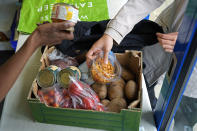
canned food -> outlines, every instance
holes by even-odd
[[[80,70],[76,67],[75,66],[71,66],[67,68],[60,71],[57,76],[57,80],[60,85],[61,86],[65,88],[67,88],[70,83],[71,79],[70,81],[70,77],[74,77],[79,80],[81,78],[81,74]]]
[[[45,88],[50,87],[54,85],[56,81],[56,75],[58,71],[58,67],[56,66],[52,66],[54,65],[50,66],[44,69],[39,72],[36,79],[37,81],[37,83],[40,87]]]
[[[54,5],[53,8],[52,12],[52,16],[51,18],[53,22],[57,22],[68,21],[75,23],[77,23],[78,19],[78,13],[79,13],[78,9],[71,5],[64,3],[58,3]],[[73,28],[69,28],[71,29],[67,29],[69,30],[73,30]]]

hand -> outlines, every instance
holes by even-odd
[[[94,44],[91,48],[86,55],[87,61],[86,59],[88,66],[90,65],[90,61],[96,58],[96,54],[100,51],[102,50],[104,53],[104,63],[108,64],[106,63],[108,63],[108,55],[110,51],[112,48],[113,44],[113,40],[109,35],[105,34],[98,40],[98,41],[94,43]]]
[[[71,27],[74,27],[75,24],[70,22],[62,22],[60,23],[48,23],[40,25],[37,28],[32,34],[31,37],[32,37],[31,40],[34,41],[35,46],[38,47],[43,45],[47,45],[51,46],[52,45],[60,44],[64,39],[71,40],[74,38],[73,32],[69,32],[65,30]]]
[[[156,33],[157,37],[158,40],[160,44],[164,49],[166,52],[173,52],[174,46],[175,46],[178,35],[178,32],[174,32],[172,33],[164,34],[160,33]]]

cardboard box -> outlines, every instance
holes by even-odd
[[[138,51],[127,51],[123,54],[116,54],[116,56],[121,65],[124,66],[129,67],[129,68],[136,76],[136,80],[139,87],[138,100],[140,101],[137,108],[127,109],[123,109],[120,113],[104,112],[100,112],[91,110],[73,109],[65,109],[59,108],[49,107],[44,104],[40,102],[36,95],[38,87],[37,86],[36,81],[33,82],[32,87],[28,95],[27,100],[28,102],[34,118],[37,122],[52,124],[55,124],[71,126],[84,127],[89,128],[102,129],[116,131],[138,131],[140,123],[142,107],[141,103],[142,97],[142,53]],[[40,69],[41,69],[48,65],[47,55],[45,55],[53,50],[51,49],[46,48],[43,55],[41,59],[42,65]]]

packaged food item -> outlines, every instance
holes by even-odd
[[[68,89],[64,88],[62,89],[63,101],[61,103],[60,107],[63,108],[73,108],[72,100],[68,92]]]
[[[57,76],[57,81],[60,85],[62,87],[67,88],[70,82],[71,82],[70,77],[75,77],[73,78],[80,79],[81,78],[81,74],[80,70],[76,67],[72,66],[68,67],[67,68],[60,71]]]
[[[41,88],[43,89],[39,90],[38,95],[40,99],[41,102],[43,102],[48,106],[57,107],[61,107],[61,105],[62,105],[64,101],[64,97],[63,96],[62,91],[58,86],[57,84],[51,87],[45,88]]]
[[[43,88],[46,88],[54,85],[56,81],[56,75],[59,69],[57,66],[52,65],[44,69],[39,72],[36,78],[37,82],[38,85]]]
[[[64,69],[70,66],[78,66],[78,63],[76,59],[72,57],[70,57],[66,55],[65,55],[58,50],[56,49],[54,49],[49,55],[48,53],[48,58],[50,62],[50,65],[55,65],[61,68],[62,69]]]
[[[73,106],[73,108],[80,109],[95,110],[100,111],[104,111],[104,108],[102,104],[101,104],[99,99],[97,95],[90,87],[90,86],[84,83],[79,80],[75,79],[74,77],[70,77],[71,83],[69,85],[69,89],[68,87],[69,94],[72,100]]]
[[[97,57],[92,61],[92,65],[90,70],[91,72],[92,77],[95,82],[102,83],[109,83],[114,81],[119,78],[120,78],[121,72],[121,67],[114,54],[111,52],[108,57],[108,64],[105,64],[104,61],[103,56],[103,52],[99,53]]]
[[[75,23],[77,23],[78,19],[78,15],[79,11],[76,7],[73,6],[65,3],[58,3],[53,6],[52,14],[51,18],[53,22],[57,22],[68,21]],[[74,28],[70,28],[67,30],[71,31],[74,31]]]
[[[81,70],[81,81],[82,81],[88,84],[88,85],[92,85],[94,82],[94,81],[91,76],[90,72],[86,63],[85,61],[84,63],[82,63],[79,67],[80,72]]]

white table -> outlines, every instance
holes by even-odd
[[[75,127],[57,125],[38,123],[34,121],[32,117],[31,112],[26,99],[33,80],[35,77],[37,73],[38,69],[40,65],[40,62],[39,62],[41,55],[40,49],[37,49],[37,50],[32,56],[27,63],[17,80],[13,87],[8,94],[5,100],[5,102],[0,125],[0,130],[3,131],[68,131],[66,130],[73,131],[91,131],[95,129],[91,129]],[[153,114],[151,108],[149,99],[145,83],[143,77],[142,84],[143,91],[142,112],[142,117],[140,125],[140,131],[156,131],[156,129],[153,118]],[[108,0],[109,9],[110,17],[112,18],[117,12],[124,3],[127,0]],[[21,47],[28,36],[26,35],[21,35],[20,34],[18,43],[17,50]],[[14,69],[14,64],[13,67]],[[99,131],[101,130],[96,130]]]

